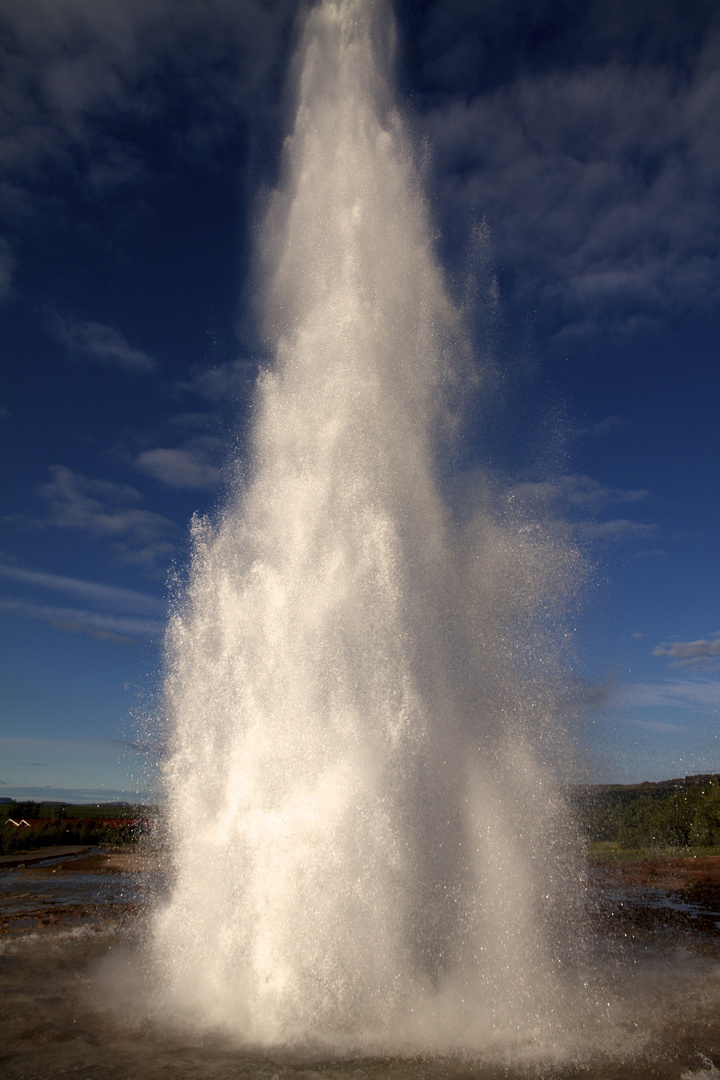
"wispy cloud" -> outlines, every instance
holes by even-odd
[[[72,798],[74,794],[78,801],[100,801],[120,798],[130,800],[141,776],[145,778],[144,786],[153,782],[148,755],[139,753],[131,744],[112,739],[72,737],[62,738],[25,737],[20,735],[0,735],[0,755],[4,763],[3,778],[3,795],[20,798]],[[36,771],[39,767],[42,771],[39,776]]]
[[[255,383],[258,371],[258,360],[244,358],[217,365],[210,368],[194,367],[185,378],[177,382],[176,389],[179,393],[190,393],[195,394],[209,401],[224,401],[234,402],[248,395]]]
[[[5,0],[0,11],[0,32],[4,45],[0,84],[5,122],[0,145],[0,163],[6,179],[0,193],[0,211],[17,221],[56,206],[43,183],[52,172],[92,194],[146,180],[153,168],[147,160],[147,125],[158,125],[167,109],[173,109],[174,120],[162,133],[177,152],[178,165],[189,156],[211,157],[237,129],[238,116],[245,108],[264,113],[275,96],[275,67],[296,7],[294,0],[228,2],[224,0],[188,0],[170,10],[164,0],[55,0],[28,5],[27,0]],[[134,143],[126,123],[130,118],[139,136]],[[120,118],[124,124],[122,138],[111,121]]]
[[[162,633],[163,625],[160,621],[129,616],[117,615],[84,609],[71,608],[37,604],[24,600],[5,598],[0,598],[0,609],[14,612],[32,618],[47,622],[59,629],[75,633],[82,633],[97,639],[127,644],[134,644],[138,638],[143,639],[155,637]]]
[[[666,733],[670,734],[681,733],[686,730],[686,726],[655,720],[644,720],[635,717],[626,719],[630,725],[661,733]]]
[[[438,159],[440,185],[446,207],[480,208],[490,224],[499,262],[514,268],[505,285],[523,311],[531,305],[559,348],[600,332],[626,336],[662,323],[668,311],[710,311],[720,295],[720,207],[716,195],[719,181],[720,91],[717,22],[704,41],[689,43],[682,60],[644,63],[618,61],[623,31],[607,53],[568,68],[550,62],[542,69],[508,63],[508,75],[474,94],[441,94],[425,119]],[[459,65],[453,71],[461,87],[469,78]],[[571,27],[577,32],[583,13]],[[471,45],[482,52],[482,41]]]
[[[100,323],[66,319],[55,319],[54,324],[57,333],[73,351],[101,365],[120,369],[130,373],[150,374],[157,369],[157,361],[143,351],[131,346],[120,331]]]
[[[47,521],[58,528],[75,530],[108,541],[122,560],[152,567],[167,561],[173,550],[173,540],[179,531],[175,523],[161,515],[138,506],[142,499],[140,492],[130,486],[89,478],[62,465],[54,465],[50,469],[52,479],[40,487],[39,491],[47,506]]]
[[[58,606],[22,596],[0,598],[0,609],[26,617],[44,621],[61,630],[88,635],[99,640],[125,644],[136,644],[138,640],[155,638],[162,633],[165,605],[161,599],[131,590],[0,563],[0,576],[15,585],[29,587],[37,591],[59,592],[85,602],[83,607]]]
[[[592,439],[608,439],[620,434],[628,429],[629,425],[628,421],[619,415],[616,414],[605,418],[592,424],[577,430],[576,435],[586,437]]]
[[[650,493],[644,489],[621,489],[609,487],[590,477],[579,474],[565,476],[560,478],[559,483],[560,495],[565,498],[570,505],[579,507],[597,509],[619,504],[640,502],[648,499]]]
[[[654,682],[635,682],[619,688],[613,698],[613,705],[622,707],[635,706],[647,708],[669,707],[704,708],[720,709],[720,682],[711,679],[691,678],[679,678]]]
[[[137,792],[125,789],[97,787],[61,787],[48,784],[44,786],[18,785],[0,779],[0,783],[6,790],[3,795],[21,801],[33,800],[65,801],[78,804],[91,803],[123,802],[131,804],[152,805],[158,801],[158,792]]]
[[[164,610],[164,603],[161,599],[131,590],[114,586],[32,570],[0,562],[0,575],[11,581],[57,592],[62,592],[92,602],[110,607],[117,611],[131,612],[149,615],[161,615]]]
[[[510,497],[521,505],[544,508],[545,512],[559,515],[573,522],[576,529],[589,540],[615,544],[655,539],[658,531],[656,524],[639,522],[625,517],[602,517],[618,507],[642,504],[651,500],[651,493],[645,489],[623,489],[611,487],[584,474],[571,474],[538,482],[526,482],[515,485],[510,492]]]
[[[571,474],[540,482],[529,482],[518,484],[513,490],[519,495],[537,500],[562,502],[569,507],[595,511],[616,505],[642,502],[650,498],[650,493],[645,489],[620,489],[610,487],[591,477],[581,474]]]
[[[589,539],[614,543],[621,543],[640,540],[654,540],[657,535],[657,526],[653,524],[646,524],[628,519],[623,518],[596,522],[583,522],[580,529]]]

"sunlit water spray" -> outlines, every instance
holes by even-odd
[[[197,524],[191,574],[167,635],[166,703],[171,733],[165,776],[174,874],[172,892],[153,917],[152,952],[164,1008],[185,1021],[257,1046],[322,1046],[352,1052],[514,1048],[543,1055],[567,1042],[569,1006],[577,1014],[583,932],[581,873],[561,784],[567,749],[559,716],[564,664],[563,608],[578,579],[580,559],[558,530],[523,518],[480,483],[460,523],[438,489],[438,457],[452,435],[459,383],[469,365],[463,319],[444,282],[411,145],[389,87],[394,27],[382,2],[326,0],[309,13],[297,57],[296,117],[284,149],[281,180],[271,199],[261,241],[263,329],[275,360],[257,386],[248,469],[218,521]]]

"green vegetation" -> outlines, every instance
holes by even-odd
[[[597,786],[579,789],[575,796],[582,821],[593,855],[613,857],[636,855],[640,852],[685,849],[697,854],[708,854],[720,849],[720,775],[708,775],[654,784]]]
[[[0,803],[0,854],[8,854],[47,846],[64,845],[124,844],[137,842],[148,829],[148,816],[154,813],[146,807],[135,807],[123,804],[77,805],[40,803],[30,801]],[[12,824],[24,821],[30,824]]]
[[[634,785],[590,785],[574,789],[572,799],[594,858],[634,859],[653,853],[686,851],[695,854],[720,854],[720,775],[714,774],[667,781]],[[80,844],[86,845],[134,843],[149,831],[150,820],[158,816],[155,808],[122,804],[79,805],[29,802],[0,802],[0,853],[5,854],[46,846]],[[9,819],[30,821],[31,827],[12,825]]]

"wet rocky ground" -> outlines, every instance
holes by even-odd
[[[181,1032],[163,1032],[117,1005],[133,995],[124,982],[138,957],[147,899],[161,883],[157,857],[149,851],[136,850],[36,852],[37,860],[0,867],[0,1077],[4,1080],[205,1080],[376,1080],[604,1080],[720,1080],[720,857],[651,858],[629,862],[606,860],[590,867],[590,908],[596,924],[598,957],[620,954],[629,983],[621,995],[621,1019],[628,1037],[628,1053],[606,1052],[591,1060],[530,1066],[455,1058],[398,1058],[306,1061],[269,1058],[209,1040],[190,1039]],[[650,1040],[632,1041],[645,1028]]]
[[[140,884],[144,875],[153,871],[155,861],[153,856],[134,850],[115,850],[101,851],[75,847],[48,849],[15,856],[0,867],[0,940],[14,935],[37,932],[54,928],[67,930],[76,927],[99,928],[108,923],[130,918],[137,913],[143,890]]]
[[[591,906],[600,923],[607,931],[638,936],[660,935],[666,939],[670,935],[693,948],[711,952],[720,951],[720,855],[647,856],[627,861],[618,859],[598,860],[590,869]]]

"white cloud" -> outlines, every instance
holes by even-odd
[[[165,603],[159,598],[132,590],[90,581],[36,571],[0,562],[0,576],[18,586],[27,586],[36,590],[64,593],[90,606],[76,607],[58,606],[20,597],[0,597],[0,609],[47,622],[60,629],[83,634],[102,640],[134,644],[137,640],[155,637],[162,632]]]
[[[167,423],[177,429],[198,429],[203,430],[213,423],[214,419],[213,414],[206,412],[185,412],[175,414],[169,417]]]
[[[50,798],[73,797],[80,801],[103,801],[116,798],[132,799],[128,793],[137,787],[137,775],[145,775],[145,769],[140,767],[142,759],[131,743],[121,743],[115,739],[85,738],[35,738],[16,735],[0,735],[0,755],[4,763],[3,794],[19,797]],[[38,775],[34,770],[40,765],[43,772]]]
[[[656,525],[635,521],[625,517],[599,520],[600,516],[621,505],[642,503],[650,499],[650,492],[645,489],[627,489],[613,488],[585,475],[571,474],[544,481],[519,483],[510,489],[509,497],[515,506],[543,510],[549,514],[568,521],[587,539],[601,542],[622,543],[655,539],[658,531]]]
[[[159,447],[141,452],[136,459],[136,468],[173,488],[209,489],[218,485],[220,478],[220,470],[215,462],[221,445],[219,440],[206,436],[189,440],[180,447],[170,448]]]
[[[38,490],[48,506],[48,522],[60,528],[76,530],[90,536],[110,541],[122,560],[152,567],[168,559],[173,549],[172,539],[178,532],[177,526],[166,517],[136,506],[143,498],[137,490],[129,486],[88,478],[61,465],[55,465],[50,468],[52,479]]]
[[[111,787],[63,787],[51,785],[21,785],[0,779],[0,783],[7,788],[6,794],[12,793],[12,797],[18,801],[41,800],[63,801],[76,804],[122,802],[149,805],[158,801],[158,793],[142,792]]]
[[[590,477],[583,475],[569,475],[560,478],[559,483],[561,495],[567,500],[570,505],[597,509],[615,504],[628,503],[634,503],[646,500],[649,496],[649,492],[644,489],[619,489],[609,487]]]
[[[513,488],[513,492],[523,497],[548,502],[559,502],[571,508],[596,511],[615,505],[640,502],[650,498],[650,493],[645,489],[622,489],[610,487],[588,476],[581,474],[569,474],[545,481],[520,483]]]
[[[709,638],[686,642],[679,641],[663,643],[652,650],[652,656],[669,658],[673,662],[673,666],[679,666],[704,664],[720,658],[720,632],[710,636]]]
[[[120,332],[101,323],[72,320],[57,320],[55,325],[60,336],[73,350],[104,366],[116,367],[128,372],[148,374],[156,370],[157,362],[145,352],[131,346]]]
[[[652,721],[633,718],[626,720],[630,725],[661,733],[680,733],[686,730],[685,726],[661,721]]]

